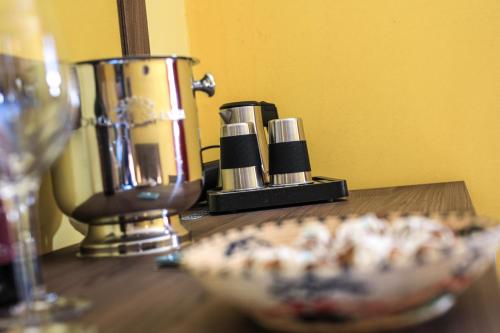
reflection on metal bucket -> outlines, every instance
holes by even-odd
[[[120,228],[121,238],[127,243],[131,229],[137,237],[148,234],[148,229],[155,224],[155,230],[170,238],[176,232],[186,233],[178,223],[179,230],[170,230],[169,223],[157,221],[166,221],[191,207],[199,197],[202,186],[201,161],[197,110],[193,91],[200,90],[212,96],[214,91],[213,79],[209,74],[199,81],[193,81],[191,68],[196,63],[195,59],[184,57],[136,57],[101,60],[78,63],[77,70],[81,93],[81,112],[68,146],[52,169],[54,190],[59,207],[68,216],[80,222],[89,224],[89,234],[96,234],[100,237],[92,237],[92,244],[113,247],[108,243],[111,237],[116,244],[116,225]],[[171,241],[171,245],[159,245],[154,251],[173,247],[175,242]],[[93,251],[84,251],[82,246],[82,254],[93,256]],[[134,254],[134,249],[126,253],[117,255]],[[163,230],[156,229],[159,224],[164,225]],[[91,228],[99,228],[99,232],[93,232]]]

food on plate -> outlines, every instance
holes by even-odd
[[[432,263],[452,254],[459,254],[467,250],[461,237],[455,234],[452,229],[429,217],[419,216],[402,217],[391,220],[381,219],[374,215],[366,215],[361,217],[346,220],[338,224],[333,231],[321,221],[310,221],[306,223],[294,241],[287,245],[271,244],[265,240],[249,238],[244,240],[244,246],[234,248],[227,259],[233,261],[232,265],[240,265],[247,269],[257,268],[286,270],[300,268],[313,268],[318,270],[323,267],[364,271],[389,269],[393,267],[403,267],[423,263]]]

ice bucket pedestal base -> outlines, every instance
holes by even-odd
[[[87,233],[80,246],[79,257],[121,257],[162,253],[175,250],[191,242],[191,237],[190,233],[181,223],[179,215],[171,215],[173,216],[164,217],[132,223],[114,224],[95,224],[89,223]]]

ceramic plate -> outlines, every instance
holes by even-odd
[[[367,332],[408,326],[428,320],[444,313],[454,304],[455,298],[486,270],[491,263],[500,240],[500,227],[490,220],[473,216],[443,215],[391,215],[383,217],[368,215],[360,216],[294,219],[269,222],[216,234],[202,240],[184,251],[182,264],[190,272],[211,292],[242,308],[265,326],[274,329],[295,332]]]

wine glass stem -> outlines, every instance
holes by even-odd
[[[14,264],[19,302],[24,304],[28,311],[34,309],[36,300],[42,298],[45,294],[45,288],[43,287],[40,267],[37,252],[37,247],[34,230],[36,226],[36,200],[39,187],[39,181],[31,182],[30,186],[20,186],[18,190],[6,199],[3,199],[7,209],[7,217],[9,221],[11,236],[13,240],[15,257]]]

